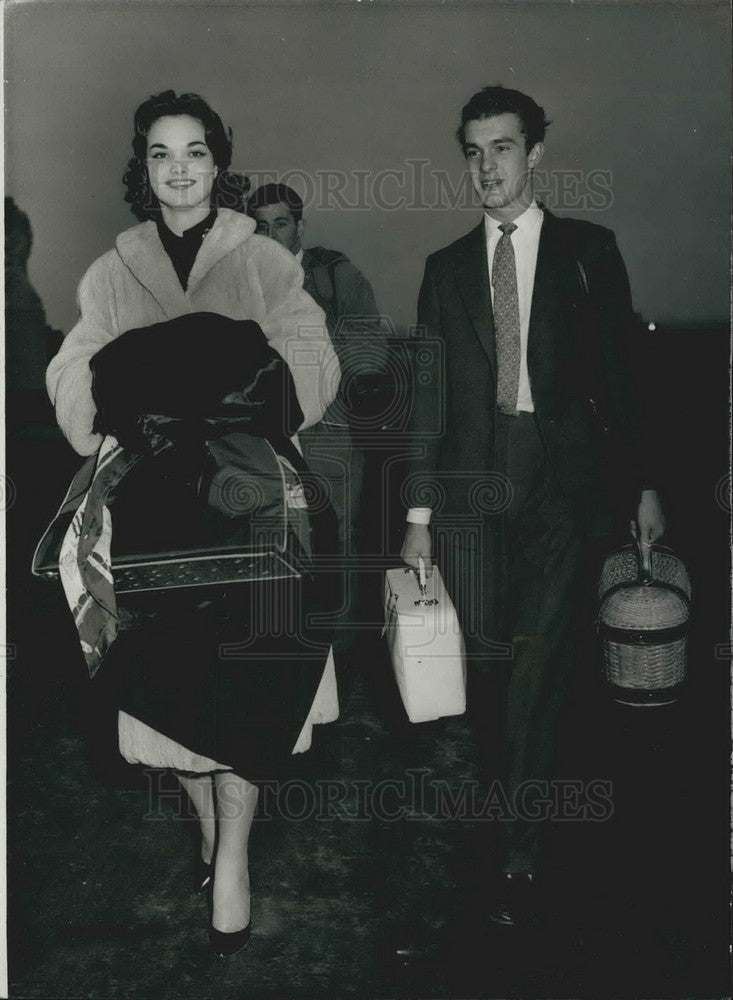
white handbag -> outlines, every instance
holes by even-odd
[[[396,680],[409,720],[414,723],[434,720],[441,717],[462,714],[466,709],[466,669],[465,646],[455,609],[437,567],[433,567],[432,576],[426,580],[424,566],[421,560],[419,574],[406,566],[386,571],[384,596],[386,636]]]

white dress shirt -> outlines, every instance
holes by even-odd
[[[519,312],[521,352],[517,409],[522,411],[533,412],[534,408],[527,365],[527,348],[532,296],[541,228],[544,215],[534,200],[531,205],[513,221],[516,228],[511,235],[516,267]],[[493,306],[494,290],[492,280],[493,263],[496,246],[502,234],[499,229],[500,222],[485,213],[484,221],[487,250],[490,292]],[[429,524],[431,517],[431,508],[415,508],[408,509],[407,522]]]

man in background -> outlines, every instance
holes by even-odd
[[[319,246],[304,249],[302,243],[305,226],[302,200],[294,190],[283,184],[269,183],[255,189],[247,202],[247,211],[257,224],[256,233],[272,238],[294,254],[304,270],[304,288],[325,312],[327,325],[341,366],[342,378],[339,394],[320,423],[298,434],[307,465],[326,481],[338,519],[340,544],[345,568],[344,606],[338,620],[333,649],[342,654],[353,642],[356,615],[356,575],[352,561],[356,553],[356,523],[364,471],[364,452],[358,445],[358,435],[377,429],[379,413],[379,379],[387,365],[387,345],[372,287],[369,282],[344,253]]]

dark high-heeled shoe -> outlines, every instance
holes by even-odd
[[[214,868],[212,864],[212,877],[207,888],[207,904],[209,919],[209,939],[212,950],[217,957],[224,958],[231,956],[244,948],[249,941],[251,933],[251,918],[242,930],[231,932],[223,932],[216,929],[213,925],[213,897],[214,883],[213,872]]]
[[[216,930],[211,924],[209,928],[209,938],[211,947],[215,955],[220,958],[226,958],[236,953],[246,946],[250,939],[251,933],[251,920],[242,930],[231,932],[223,932]]]

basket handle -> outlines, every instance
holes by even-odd
[[[634,520],[633,525],[634,529],[632,533],[635,541],[636,550],[638,562],[638,582],[642,585],[647,586],[651,584],[653,580],[651,561],[651,550],[653,542],[645,542],[641,539],[638,525]]]

